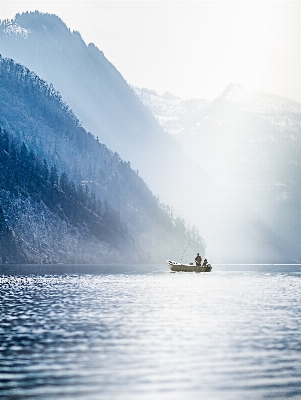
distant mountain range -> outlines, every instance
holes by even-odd
[[[45,101],[37,99],[44,97],[32,95],[32,88],[26,92],[26,85],[22,83],[19,97],[16,88],[14,100],[2,101],[2,128],[23,142],[40,157],[44,157],[49,165],[55,165],[75,182],[87,182],[90,189],[103,201],[105,195],[113,210],[119,211],[130,227],[129,232],[140,240],[144,253],[150,246],[156,254],[156,259],[164,259],[164,240],[156,250],[158,235],[156,240],[149,240],[148,229],[154,226],[146,217],[148,192],[136,183],[125,185],[114,191],[108,188],[120,185],[119,169],[126,164],[132,180],[136,182],[142,178],[155,196],[160,195],[157,206],[162,202],[170,205],[162,207],[166,210],[173,208],[175,215],[180,214],[190,226],[196,225],[207,242],[210,261],[231,262],[262,262],[294,260],[298,257],[298,248],[291,248],[287,241],[287,237],[254,206],[232,188],[228,190],[232,182],[231,170],[224,157],[228,150],[228,145],[238,153],[241,140],[237,141],[233,131],[229,137],[223,134],[222,127],[234,107],[239,115],[246,112],[222,97],[213,102],[198,100],[183,102],[168,94],[163,97],[157,96],[158,114],[129,86],[117,70],[93,44],[86,45],[78,32],[71,32],[57,16],[35,12],[18,15],[11,21],[3,21],[0,25],[0,55],[8,57],[34,71],[43,82]],[[250,113],[250,121],[265,125],[269,122]],[[182,238],[181,246],[171,234],[169,241],[184,249],[187,231]],[[60,103],[61,111],[50,100],[53,96]],[[222,188],[226,176],[230,184]],[[137,195],[136,190],[145,193],[143,198]],[[103,188],[102,179],[111,184]],[[112,170],[107,166],[112,158]],[[160,103],[166,107],[162,114]],[[166,246],[165,254],[171,254]],[[107,155],[102,159],[102,151]],[[145,229],[141,231],[141,221]],[[30,105],[26,102],[29,95]]]
[[[301,104],[283,97],[247,90],[236,84],[230,84],[215,101],[196,100],[183,101],[170,95],[161,96],[153,91],[136,88],[135,91],[144,104],[148,107],[162,126],[172,134],[190,156],[196,161],[227,190],[249,205],[267,223],[269,227],[286,241],[290,253],[298,255],[300,251],[301,217],[301,177]],[[300,250],[292,251],[290,247],[293,243]]]
[[[192,99],[185,101],[182,100],[178,97],[167,92],[160,96],[156,91],[143,88],[133,87],[136,94],[145,106],[150,110],[164,130],[172,135],[177,139],[177,135],[184,132],[186,133],[190,132],[192,134],[195,130],[202,117],[202,112],[206,110],[211,103],[211,101],[205,100]]]
[[[182,242],[191,242],[190,251],[205,251],[205,244],[195,227],[188,228],[180,217],[173,216],[170,208],[159,202],[136,172],[131,169],[130,163],[123,160],[81,127],[78,120],[54,89],[32,72],[10,59],[0,58],[0,216],[0,254],[3,262],[79,262],[83,263],[108,262],[160,262],[168,254],[182,255]]]

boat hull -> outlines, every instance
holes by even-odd
[[[198,272],[196,273],[203,272],[211,272],[212,268],[213,267],[209,264],[205,267],[193,265],[177,263],[169,260],[167,262],[171,271],[176,272]]]

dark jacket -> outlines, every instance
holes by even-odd
[[[196,264],[199,264],[200,266],[202,259],[200,255],[199,255],[195,257]]]

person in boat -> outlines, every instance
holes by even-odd
[[[195,256],[195,261],[197,266],[201,266],[202,258],[199,254],[198,252],[196,258]]]
[[[208,263],[207,259],[204,259],[203,266],[203,267],[207,267]]]

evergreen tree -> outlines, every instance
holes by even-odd
[[[49,176],[49,171],[47,163],[47,162],[44,158],[42,168],[41,174],[42,172],[42,178],[46,180],[48,180]]]
[[[21,165],[25,166],[27,165],[28,155],[28,151],[26,146],[24,142],[23,142],[21,146],[20,152],[20,156],[18,157],[20,157]]]
[[[2,145],[4,150],[8,153],[9,151],[9,137],[8,132],[4,129],[2,132],[1,137]]]
[[[51,167],[50,174],[50,178],[49,178],[52,185],[58,184],[58,175],[56,165],[55,165]]]
[[[68,177],[66,173],[64,172],[63,172],[60,177],[60,179],[59,184],[63,191],[69,194],[70,190],[69,192],[69,186],[70,188]]]

